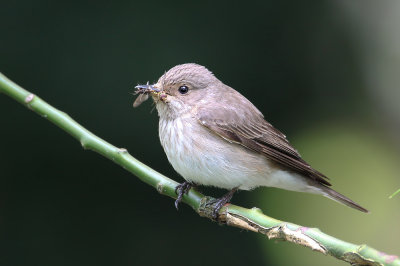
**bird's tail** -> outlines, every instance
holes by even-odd
[[[320,189],[322,190],[322,193],[324,196],[350,207],[366,213],[369,213],[369,211],[345,196],[328,187],[321,185]]]

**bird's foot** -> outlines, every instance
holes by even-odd
[[[230,191],[221,197],[221,198],[212,200],[206,204],[209,205],[213,205],[214,209],[212,214],[212,218],[215,220],[219,219],[218,218],[220,209],[226,204],[229,203],[232,198],[234,194],[238,189],[238,187],[235,187]]]
[[[193,183],[186,181],[181,184],[180,184],[175,188],[175,192],[178,196],[175,202],[175,206],[178,211],[178,206],[179,204],[182,200],[184,194],[188,194],[189,190],[195,185]]]

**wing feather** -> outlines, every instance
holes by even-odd
[[[264,119],[263,115],[244,97],[235,91],[230,95],[239,99],[231,102],[242,103],[235,106],[229,105],[229,107],[221,108],[221,105],[215,106],[205,106],[197,108],[196,117],[200,123],[214,133],[228,141],[239,144],[249,149],[262,154],[268,158],[292,170],[312,179],[317,181],[322,184],[330,186],[326,176],[312,168],[308,163],[303,160],[297,150],[292,147],[284,134],[283,134]],[[247,104],[242,104],[244,100]]]

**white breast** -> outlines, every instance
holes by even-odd
[[[212,133],[207,129],[201,125],[193,118],[188,115],[173,119],[164,119],[160,118],[159,127],[159,134],[161,143],[164,149],[169,161],[177,172],[186,180],[199,184],[212,186],[229,189],[236,187],[247,190],[262,185],[267,185],[266,182],[272,170],[269,162],[266,158],[246,149],[238,144],[230,143],[218,136]]]

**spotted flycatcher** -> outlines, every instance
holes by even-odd
[[[260,186],[275,187],[295,191],[319,194],[361,211],[368,212],[367,210],[343,195],[331,189],[326,176],[311,167],[289,143],[287,137],[265,120],[261,112],[248,100],[237,91],[221,82],[206,68],[197,64],[190,63],[175,66],[160,77],[157,83],[152,85],[140,85],[136,87],[140,94],[133,106],[137,106],[150,95],[155,102],[159,117],[159,134],[160,140],[169,161],[177,172],[186,180],[183,184],[179,185],[177,190],[178,198],[175,204],[177,208],[183,196],[193,185],[205,185],[231,190],[217,201],[215,205],[214,215],[217,216],[220,208],[229,201],[237,189],[250,190]]]

